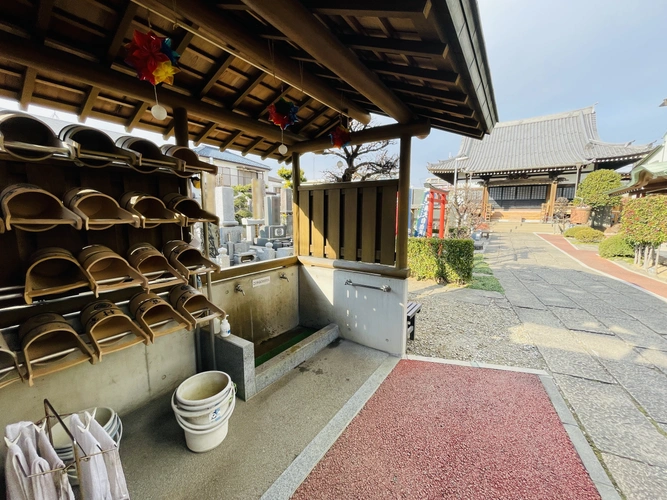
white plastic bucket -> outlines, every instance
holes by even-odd
[[[228,430],[228,421],[235,407],[235,388],[229,376],[225,372],[209,371],[195,375],[184,381],[173,393],[171,404],[178,424],[185,432],[186,444],[191,451],[198,452],[206,452],[218,446],[226,437]]]

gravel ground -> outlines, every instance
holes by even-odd
[[[408,340],[406,351],[410,354],[468,361],[477,361],[501,365],[540,369],[547,369],[542,357],[525,332],[521,322],[512,309],[506,298],[501,293],[439,285],[432,281],[417,281],[410,278],[409,289],[409,299],[423,304],[421,312],[417,314],[415,340]]]

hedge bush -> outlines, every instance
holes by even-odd
[[[474,257],[474,242],[468,239],[410,238],[408,244],[408,262],[412,276],[418,279],[433,279],[439,282],[456,283],[468,283],[472,278],[472,273]]]
[[[657,246],[667,241],[667,196],[663,195],[652,195],[646,197],[629,200],[624,206],[621,221],[621,227],[627,238],[633,243],[637,245],[650,245]]]
[[[616,234],[618,235],[611,236],[603,240],[600,244],[598,250],[600,256],[605,258],[620,257],[632,257],[634,254],[634,248],[623,234]]]
[[[576,238],[578,233],[581,231],[590,228],[587,226],[575,226],[566,230],[563,234],[565,237],[572,238]]]
[[[604,238],[604,232],[588,227],[587,227],[576,233],[576,240],[583,243],[597,243],[601,242]]]
[[[589,173],[577,188],[576,197],[582,199],[585,204],[595,209],[603,207],[617,205],[620,201],[620,196],[611,197],[607,193],[612,190],[622,186],[621,175],[615,171],[602,169]]]

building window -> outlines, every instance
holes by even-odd
[[[532,186],[519,186],[517,187],[516,198],[518,200],[524,200],[531,199]]]
[[[510,186],[508,187],[503,187],[502,195],[502,199],[505,200],[512,200],[516,199],[516,187],[514,186]]]
[[[575,195],[575,186],[573,185],[566,185],[562,186],[558,186],[557,191],[557,198],[563,197],[569,199],[567,200],[571,200],[574,199]]]
[[[232,186],[231,181],[231,169],[228,167],[223,167],[221,168],[222,174],[223,186]]]

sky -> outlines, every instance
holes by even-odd
[[[598,130],[602,141],[642,144],[661,140],[667,129],[667,107],[658,107],[667,96],[667,64],[665,60],[665,33],[667,29],[667,0],[636,0],[632,2],[612,0],[478,0],[485,42],[500,121],[508,121],[567,111],[596,104]],[[434,129],[425,140],[413,139],[411,181],[413,186],[421,186],[430,175],[425,166],[457,154],[462,137]],[[307,154],[302,157],[302,167],[308,179],[317,179],[339,159],[334,156]],[[75,116],[31,106],[29,112],[75,121]],[[88,119],[88,125],[122,132],[122,127]],[[136,130],[132,133],[163,143],[161,135]],[[17,109],[16,102],[0,99],[0,106]],[[277,171],[278,163],[268,159],[265,163]],[[391,123],[389,119],[377,117],[375,123]],[[248,155],[252,159],[262,161],[259,157]]]

